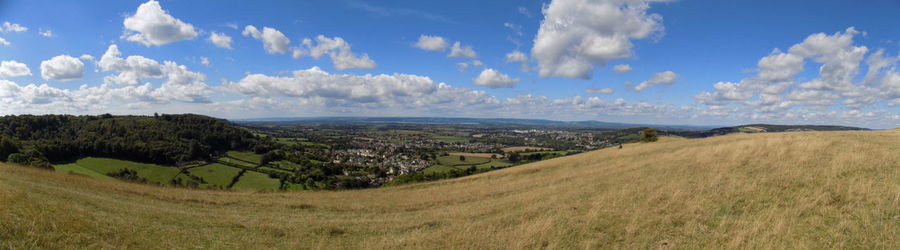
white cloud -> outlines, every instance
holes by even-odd
[[[628,1],[612,0],[554,0],[543,10],[544,18],[536,35],[531,53],[538,63],[540,75],[544,77],[563,77],[589,79],[595,65],[604,66],[609,60],[632,57],[632,39],[642,39],[663,32],[662,17],[657,14],[648,14],[649,1],[632,0]]]
[[[136,85],[141,84],[142,79],[153,78],[162,78],[164,75],[161,64],[154,60],[141,56],[129,56],[126,58],[121,58],[121,53],[118,49],[117,45],[114,44],[109,46],[107,50],[101,58],[98,65],[103,72],[112,71],[120,72],[119,74],[104,77],[104,82],[109,83],[115,83],[125,85]]]
[[[518,62],[523,63],[528,61],[528,58],[526,54],[520,51],[517,50],[506,54],[505,59],[506,57],[506,62]]]
[[[208,40],[216,46],[220,48],[229,49],[233,49],[231,45],[232,41],[232,37],[229,36],[223,33],[215,32],[211,32],[209,37]]]
[[[356,68],[363,69],[372,69],[376,67],[376,63],[366,54],[358,55],[351,51],[351,45],[340,37],[329,38],[322,35],[318,35],[315,40],[317,44],[313,46],[313,40],[309,39],[304,39],[303,44],[307,47],[309,55],[314,58],[317,59],[324,55],[328,55],[332,61],[332,62],[336,70],[343,70]]]
[[[442,51],[446,49],[448,45],[444,38],[439,36],[420,35],[418,42],[413,45],[415,47],[423,50],[432,51]]]
[[[28,76],[32,75],[30,70],[26,64],[15,61],[2,61],[0,64],[0,78],[6,78],[24,76]]]
[[[677,79],[678,75],[671,71],[664,71],[666,72],[655,73],[649,80],[642,82],[633,88],[635,91],[639,92],[643,90],[657,85],[666,84],[670,84],[674,83]]]
[[[12,44],[10,43],[6,40],[4,38],[0,37],[0,45],[8,46]]]
[[[603,89],[595,88],[589,88],[585,90],[585,92],[595,94],[613,94],[614,92],[614,90],[610,88],[601,88]]]
[[[359,112],[363,108],[385,108],[392,107],[399,108],[438,109],[443,106],[461,107],[498,103],[495,97],[486,96],[486,92],[455,88],[443,83],[438,83],[427,77],[407,74],[377,75],[370,75],[330,74],[316,67],[310,69],[294,71],[291,76],[286,77],[251,74],[236,82],[229,82],[224,84],[225,88],[234,92],[253,97],[262,98],[281,97],[296,98],[302,102],[314,104],[331,108],[338,107],[352,107],[352,111]]]
[[[494,89],[497,88],[510,88],[514,87],[516,83],[521,80],[518,78],[512,78],[493,69],[484,69],[477,77],[472,80],[475,85],[483,86]]]
[[[46,80],[67,81],[78,80],[82,78],[83,74],[84,63],[77,58],[66,55],[60,55],[41,62],[41,77]]]
[[[884,53],[885,53],[884,49],[879,49],[876,53],[870,54],[866,61],[868,68],[867,72],[864,78],[864,84],[873,84],[877,76],[881,70],[891,65],[900,60],[900,56],[894,57],[885,57]]]
[[[259,31],[256,27],[251,25],[247,25],[243,31],[241,35],[247,36],[251,36],[256,39],[262,41],[265,49],[267,53],[272,54],[283,54],[288,52],[288,47],[290,40],[281,32],[273,28],[267,27],[263,27],[263,31]]]
[[[41,36],[51,38],[49,37],[54,37],[52,30],[42,30],[44,31],[39,31],[39,33]]]
[[[7,32],[14,32],[18,33],[20,32],[24,32],[28,30],[28,28],[23,26],[19,24],[11,23],[7,21],[3,23],[2,28],[0,31]]]
[[[159,46],[170,43],[183,40],[187,40],[195,38],[198,34],[195,30],[193,25],[184,22],[174,17],[161,8],[159,1],[151,0],[140,5],[134,15],[126,17],[123,23],[126,31],[121,38],[126,40],[139,43],[148,46]]]
[[[208,67],[211,65],[209,58],[205,57],[200,57],[200,64],[201,64]]]
[[[632,71],[633,70],[631,66],[627,64],[618,64],[613,67],[613,71],[617,72],[618,73],[627,73]]]
[[[484,63],[482,61],[478,60],[472,60],[471,63],[472,66],[475,67],[484,67]]]
[[[87,54],[83,54],[78,58],[84,61],[91,61],[91,62],[95,60],[95,58],[91,55]]]
[[[776,49],[768,56],[761,58],[758,63],[759,72],[758,76],[760,80],[769,82],[790,81],[797,74],[803,71],[804,63],[803,57],[792,54],[784,53]]]
[[[449,54],[448,53],[448,57],[453,58],[476,58],[477,54],[471,46],[461,46],[461,43],[457,41],[453,45]]]
[[[466,71],[466,70],[469,66],[469,64],[464,62],[461,62],[456,64],[459,72],[462,73]]]

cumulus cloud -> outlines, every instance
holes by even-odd
[[[666,84],[670,84],[674,83],[677,79],[678,75],[671,71],[664,71],[666,72],[655,73],[649,80],[641,82],[636,86],[632,89],[638,92],[651,87],[658,85]]]
[[[291,76],[271,76],[260,74],[251,74],[236,82],[225,83],[225,88],[231,91],[256,98],[286,97],[297,98],[303,102],[326,106],[345,106],[365,108],[402,107],[409,108],[430,108],[449,105],[480,105],[486,103],[497,103],[496,98],[487,95],[482,91],[478,91],[456,88],[444,83],[438,83],[427,77],[407,74],[375,75],[330,74],[316,67],[310,69],[294,71]]]
[[[2,61],[0,64],[0,78],[8,78],[13,77],[28,76],[32,75],[30,70],[26,64],[15,61]]]
[[[445,50],[448,46],[448,44],[443,37],[437,36],[420,35],[418,41],[413,46],[420,49],[428,51],[441,51]]]
[[[617,72],[618,73],[627,73],[631,71],[632,71],[632,67],[630,65],[626,64],[618,64],[613,67],[613,71]]]
[[[123,23],[126,31],[121,38],[129,41],[136,42],[148,46],[159,46],[178,41],[187,40],[195,38],[198,34],[195,30],[193,25],[184,22],[174,17],[162,8],[156,0],[151,0],[140,5],[134,15],[126,17]]]
[[[603,89],[597,88],[589,88],[585,90],[585,92],[595,94],[613,94],[614,92],[614,90],[610,88],[601,88]]]
[[[716,113],[724,117],[735,117],[760,121],[788,121],[823,122],[843,124],[863,124],[874,121],[873,115],[884,115],[883,110],[863,111],[875,108],[877,103],[886,102],[888,107],[900,97],[900,77],[896,71],[896,63],[899,57],[886,56],[884,50],[879,50],[866,56],[869,51],[867,47],[854,45],[854,36],[861,33],[852,27],[832,34],[818,33],[810,35],[802,41],[793,45],[785,53],[777,49],[759,60],[757,74],[743,79],[738,82],[720,82],[713,85],[714,91],[701,93],[695,96],[698,103],[705,104],[710,109],[722,110],[729,108],[728,112]],[[797,82],[797,76],[804,71],[805,65],[808,61],[818,64],[818,75],[807,81]],[[868,69],[863,75],[860,68],[865,58]],[[844,112],[829,110],[833,107],[842,107],[849,110]],[[840,119],[856,119],[851,121]]]
[[[352,52],[350,44],[340,37],[329,38],[319,34],[315,39],[316,44],[314,45],[312,39],[304,39],[303,43],[307,48],[309,55],[316,59],[328,54],[336,70],[343,70],[356,68],[361,69],[372,69],[376,67],[376,63],[366,54],[358,55]]]
[[[83,74],[84,63],[77,58],[66,55],[60,55],[41,62],[41,77],[46,80],[67,81],[78,80],[82,78]]]
[[[448,57],[453,58],[476,58],[477,54],[471,46],[462,46],[460,42],[456,41],[453,45],[449,54],[448,53]]]
[[[114,44],[109,46],[107,50],[97,64],[103,72],[112,71],[120,72],[118,74],[104,77],[104,82],[109,83],[115,83],[123,85],[136,85],[141,84],[142,79],[153,78],[162,78],[164,75],[161,64],[154,60],[141,56],[135,55],[125,58],[121,58],[121,53],[118,49],[117,45]]]
[[[233,49],[231,45],[232,41],[232,37],[229,36],[223,33],[215,32],[211,32],[209,37],[208,40],[216,46],[220,48],[229,49]]]
[[[205,57],[200,57],[200,64],[201,64],[208,67],[211,65],[209,58]]]
[[[514,51],[507,54],[506,55],[506,62],[526,62],[528,61],[528,57],[523,52],[519,51]]]
[[[2,28],[0,28],[0,31],[5,32],[16,32],[14,33],[24,32],[28,30],[28,28],[23,26],[19,24],[12,23],[7,21],[3,23]]]
[[[12,44],[10,43],[6,40],[4,38],[0,37],[0,45],[8,46]]]
[[[268,54],[283,54],[288,52],[288,45],[290,44],[290,40],[281,32],[273,28],[267,27],[263,27],[262,31],[258,30],[255,26],[251,25],[247,25],[241,34],[245,36],[250,36],[254,38],[263,42],[264,48]]]
[[[540,75],[544,77],[563,77],[589,79],[596,64],[602,66],[611,60],[632,57],[632,39],[643,39],[663,32],[662,19],[660,15],[647,13],[651,0],[646,1],[590,0],[554,0],[543,10],[544,18],[537,33],[531,53],[538,63]]]
[[[473,83],[476,85],[482,86],[494,89],[497,88],[510,88],[514,87],[516,83],[521,80],[518,78],[512,78],[493,69],[488,68],[483,70],[477,77],[473,79]]]

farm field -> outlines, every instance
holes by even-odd
[[[505,153],[519,152],[534,151],[549,151],[553,150],[552,148],[538,147],[518,146],[520,147],[510,147],[502,148],[501,150]]]
[[[447,153],[451,156],[461,156],[479,158],[490,158],[493,156],[496,158],[503,158],[505,157],[501,154],[487,153],[469,153],[457,152],[453,152],[451,153]]]
[[[168,184],[181,170],[175,167],[152,164],[141,163],[130,161],[107,158],[93,157],[86,157],[69,164],[65,164],[60,168],[71,170],[78,167],[98,173],[105,176],[110,173],[116,172],[126,168],[136,171],[139,177],[146,179],[149,182],[161,184]],[[88,174],[84,174],[90,176],[95,176]]]
[[[438,156],[437,161],[440,165],[449,166],[472,165],[476,165],[485,163],[490,162],[491,158],[473,157],[465,157],[465,161],[460,161],[460,156],[456,155],[451,155],[447,156]]]
[[[202,178],[207,183],[200,186],[204,188],[211,187],[218,187],[227,188],[232,182],[235,176],[236,176],[243,170],[236,168],[216,163],[205,165],[188,169],[188,171],[191,175]]]
[[[226,151],[226,156],[239,160],[255,164],[259,164],[261,162],[262,156],[258,154],[251,152],[232,151],[228,151],[227,153]]]
[[[0,164],[0,248],[114,248],[121,245],[137,248],[243,248],[496,249],[500,248],[597,249],[656,249],[663,245],[678,248],[724,248],[728,249],[785,248],[830,249],[834,248],[889,249],[897,247],[900,179],[900,130],[860,132],[805,132],[736,134],[699,139],[662,138],[659,142],[627,144],[623,149],[608,148],[455,179],[363,190],[277,193],[263,193],[184,189],[101,180],[27,167]]]
[[[236,190],[245,191],[251,191],[262,190],[273,191],[279,189],[280,181],[276,179],[271,178],[267,175],[259,172],[247,171],[240,178],[234,185],[232,188]]]
[[[68,164],[64,164],[54,165],[53,167],[57,172],[77,174],[101,179],[116,179],[111,177],[89,169],[85,168],[81,166],[76,163],[70,163]]]

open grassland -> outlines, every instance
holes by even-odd
[[[900,130],[861,132],[809,132],[758,134],[738,134],[695,140],[664,138],[656,143],[626,145],[623,149],[611,148],[455,179],[376,189],[329,192],[261,193],[179,189],[88,178],[25,167],[0,166],[0,248],[231,248],[342,248],[361,249],[410,248],[429,249],[564,248],[568,249],[599,248],[635,249],[665,247],[684,248],[747,249],[896,248],[900,241]]]
[[[110,173],[118,172],[123,169],[130,169],[136,171],[139,177],[146,179],[148,182],[162,184],[169,184],[174,177],[180,172],[180,169],[172,166],[163,166],[154,164],[140,163],[131,161],[96,157],[88,157],[77,160],[73,163],[54,166],[58,171],[62,170],[73,170],[79,167],[99,174],[105,176]],[[77,173],[94,177],[98,177],[89,172],[84,171]]]

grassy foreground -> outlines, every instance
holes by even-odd
[[[24,167],[0,166],[0,248],[358,248],[369,249],[394,248],[658,248],[895,248],[900,234],[900,130],[865,132],[809,132],[731,135],[695,140],[665,138],[657,143],[625,145],[623,149],[610,148],[456,179],[378,189],[332,192],[260,193],[180,189],[101,180]]]

